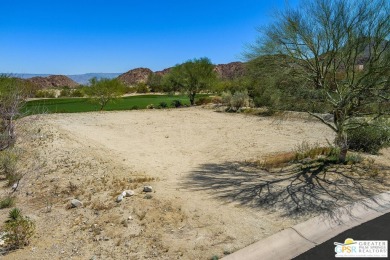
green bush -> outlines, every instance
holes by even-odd
[[[27,217],[22,215],[21,211],[17,208],[13,208],[9,213],[8,219],[4,226],[4,231],[6,232],[5,239],[6,244],[9,248],[14,249],[20,248],[29,244],[30,239],[33,235],[35,231],[35,226],[34,222]]]
[[[348,142],[349,149],[357,151],[360,151],[373,154],[377,154],[381,148],[390,147],[390,126],[382,122],[374,125],[368,125],[356,128],[349,129],[347,130]]]
[[[198,105],[204,105],[208,104],[213,103],[213,99],[210,97],[199,97],[201,98],[197,99],[195,103]]]
[[[73,97],[84,97],[84,94],[82,90],[80,89],[75,89],[71,91],[70,96]]]
[[[49,89],[43,90],[44,89],[40,90],[37,90],[35,93],[35,97],[38,98],[54,98],[56,97],[56,93],[55,90],[51,90]]]
[[[59,97],[69,97],[71,94],[71,90],[69,88],[65,88],[61,90],[60,93]]]
[[[148,93],[149,91],[149,89],[146,83],[141,82],[137,84],[136,87],[136,93]]]
[[[182,106],[183,105],[181,101],[179,100],[173,100],[171,104],[172,106],[173,107],[178,108]]]
[[[160,102],[159,104],[159,108],[167,108],[168,106],[168,104],[167,103],[163,101],[164,102]]]

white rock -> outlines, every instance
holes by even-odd
[[[124,191],[120,194],[124,197],[126,197],[126,192]]]
[[[71,205],[73,208],[82,206],[84,204],[82,202],[76,199],[72,199],[71,201]]]
[[[133,219],[131,215],[130,217],[129,215],[128,220],[132,220]]]
[[[125,197],[129,197],[134,195],[136,193],[132,190],[127,190],[123,191],[122,195]]]
[[[153,190],[152,186],[144,186],[143,191],[146,192],[152,192]]]
[[[123,195],[122,194],[118,196],[116,200],[117,203],[118,201],[118,203],[122,201],[123,199]]]

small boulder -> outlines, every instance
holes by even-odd
[[[146,192],[153,192],[153,190],[152,186],[144,186],[143,191]]]
[[[136,193],[132,190],[127,190],[123,191],[122,195],[125,197],[130,197],[134,195]]]
[[[76,199],[72,199],[71,202],[71,207],[73,208],[80,207],[84,204],[82,202]]]
[[[123,199],[123,195],[122,194],[118,196],[116,200],[117,203],[118,201],[118,203],[122,201]]]

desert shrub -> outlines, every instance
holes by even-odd
[[[71,90],[69,88],[65,88],[61,90],[59,96],[62,97],[67,97],[71,96]]]
[[[14,206],[15,202],[14,198],[9,196],[6,197],[0,200],[0,209],[9,208],[13,206]]]
[[[167,108],[168,106],[168,104],[167,103],[163,101],[164,102],[160,102],[158,107],[161,108]]]
[[[4,230],[6,233],[5,238],[5,242],[9,247],[13,249],[20,248],[29,244],[30,239],[33,235],[35,231],[35,223],[26,216],[23,216],[21,212],[18,208],[13,208],[9,213],[8,219],[4,226]]]
[[[179,100],[173,100],[171,104],[172,106],[173,107],[178,108],[182,106],[183,105],[181,101]]]
[[[222,104],[226,106],[229,106],[229,108],[231,103],[232,97],[232,95],[230,91],[225,91],[227,92],[222,92],[221,96]]]
[[[199,105],[204,105],[212,103],[212,98],[210,97],[200,97],[200,98],[196,100],[196,104]]]
[[[155,107],[155,105],[154,104],[150,104],[145,107],[148,109],[154,109]]]
[[[19,172],[17,170],[17,165],[19,158],[19,153],[14,149],[6,149],[8,150],[1,151],[0,154],[0,174],[4,174],[8,182],[8,185],[11,185],[18,181],[21,177]]]
[[[223,99],[219,96],[215,96],[211,98],[213,99],[211,100],[213,104],[219,104],[223,103],[222,100]]]
[[[80,89],[75,89],[71,91],[70,96],[73,97],[84,97],[84,94],[82,90]]]
[[[320,157],[318,156],[331,157],[338,154],[337,153],[336,148],[331,146],[321,146],[317,143],[313,144],[309,144],[308,142],[304,141],[302,143],[296,146],[295,151],[295,160],[301,160],[307,158],[314,159]]]
[[[37,90],[35,93],[35,97],[40,98],[54,98],[56,97],[56,93],[55,90],[45,89],[47,90]]]
[[[134,87],[126,86],[125,89],[125,93],[130,94],[138,92],[136,91],[138,90]]]
[[[368,125],[360,127],[347,130],[348,142],[349,149],[357,151],[361,151],[373,154],[377,154],[381,148],[390,147],[390,126],[380,122],[380,123],[373,125]]]
[[[236,91],[232,97],[231,99],[230,106],[232,108],[236,111],[243,107],[249,106],[249,98],[248,91],[246,90],[242,91]]]
[[[148,93],[149,91],[149,89],[146,83],[141,82],[137,84],[136,87],[136,93]]]

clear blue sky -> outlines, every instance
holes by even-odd
[[[285,7],[286,0],[267,1],[263,0],[226,1],[218,0],[176,1],[165,0],[155,1],[132,0],[124,1],[115,0],[109,1],[78,1],[70,0],[64,1],[21,0],[17,1],[1,1],[0,30],[0,73],[38,73],[61,74],[78,74],[90,72],[124,72],[135,67],[147,67],[153,70],[160,70],[193,58],[208,57],[215,64],[240,60],[245,44],[254,42],[257,35],[256,28],[267,23],[276,9]],[[290,0],[288,4],[293,5],[297,0]]]

